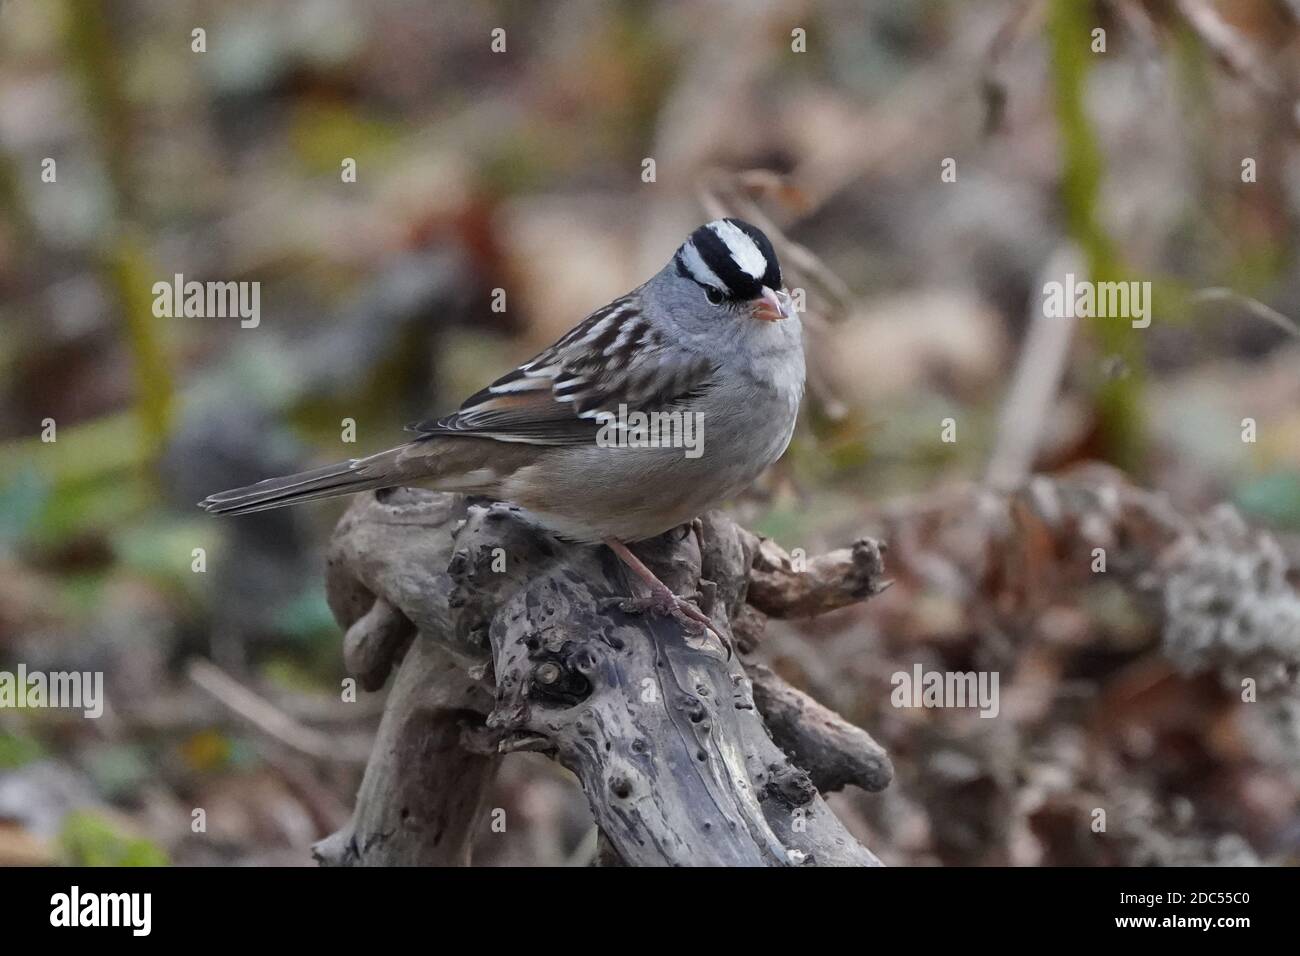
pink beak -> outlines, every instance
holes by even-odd
[[[792,314],[792,305],[789,295],[783,292],[779,293],[763,285],[760,296],[754,301],[752,317],[765,321],[777,321],[789,318]]]

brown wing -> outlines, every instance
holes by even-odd
[[[617,416],[620,404],[630,410],[650,411],[667,409],[708,388],[716,367],[710,362],[676,347],[638,311],[627,297],[592,314],[548,349],[466,400],[456,413],[411,427],[420,435],[460,434],[511,442],[554,445],[594,443],[604,412]]]

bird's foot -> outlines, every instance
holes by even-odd
[[[724,647],[728,661],[733,655],[732,645],[712,625],[711,619],[697,607],[678,595],[666,585],[638,558],[622,542],[609,537],[605,542],[628,568],[632,570],[649,588],[649,596],[642,598],[622,598],[615,601],[625,612],[647,611],[677,619],[689,633],[713,633]]]
[[[648,595],[611,598],[608,603],[627,613],[637,614],[648,613],[664,617],[674,617],[693,633],[701,633],[703,629],[712,626],[710,620],[693,604],[676,594],[666,587],[653,587]]]
[[[713,634],[723,646],[729,661],[733,655],[733,649],[729,641],[714,628],[710,618],[695,605],[663,585],[651,586],[649,595],[638,597],[621,597],[609,599],[603,604],[616,607],[626,613],[635,614],[647,613],[662,617],[669,617],[678,621],[687,633],[695,635]]]

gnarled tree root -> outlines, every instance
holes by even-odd
[[[526,522],[509,506],[402,488],[359,497],[338,525],[331,550],[328,585],[331,608],[347,631],[344,659],[363,687],[375,689],[397,672],[350,824],[314,848],[321,863],[342,865],[467,864],[485,793],[502,752],[540,750],[567,766],[581,782],[601,835],[601,861],[639,865],[880,865],[831,812],[819,793],[851,783],[879,791],[893,775],[887,755],[875,741],[768,670],[728,654],[713,635],[690,633],[675,619],[636,613],[623,603],[636,587],[609,549],[563,543]],[[716,513],[636,548],[639,554],[677,594],[697,595],[718,636],[752,647],[767,614],[797,617],[858,601],[882,588],[879,547],[868,541],[809,562],[813,574],[794,569],[783,553]],[[748,602],[753,574],[762,610]]]

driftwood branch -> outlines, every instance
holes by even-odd
[[[860,602],[885,590],[892,583],[884,579],[883,546],[871,539],[861,539],[851,547],[796,561],[772,541],[752,538],[755,557],[750,573],[749,604],[770,617],[787,618],[811,617]]]
[[[485,794],[500,754],[518,750],[541,750],[578,776],[599,829],[599,863],[639,865],[879,865],[830,811],[819,793],[852,783],[878,791],[893,772],[884,750],[868,736],[760,666],[729,656],[715,637],[687,632],[676,620],[629,612],[626,600],[634,587],[609,549],[564,544],[532,526],[507,506],[406,489],[359,497],[336,530],[329,566],[330,607],[346,630],[345,659],[364,687],[376,688],[398,670],[352,818],[346,827],[315,847],[325,864],[464,864],[468,861]],[[751,647],[767,613],[799,617],[860,600],[882,588],[880,548],[870,541],[811,561],[800,573],[783,553],[716,513],[637,548],[640,555],[678,593],[697,594],[718,635]]]
[[[755,701],[766,722],[774,740],[782,749],[792,754],[797,763],[806,770],[819,792],[834,792],[851,783],[871,792],[884,789],[893,777],[892,765],[884,749],[865,732],[787,683],[767,667],[752,664],[748,669],[752,678]]]

